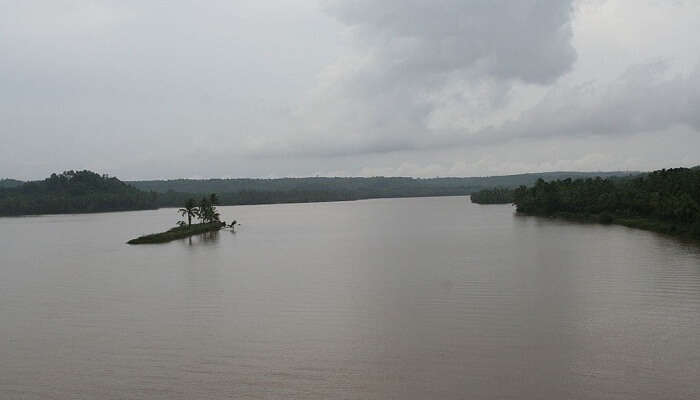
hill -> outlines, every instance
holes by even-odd
[[[17,215],[75,213],[152,209],[157,207],[157,194],[145,192],[128,185],[116,178],[98,174],[86,170],[84,171],[67,171],[60,174],[53,174],[48,178],[42,181],[35,181],[23,183],[18,186],[0,188],[0,215],[6,216]]]

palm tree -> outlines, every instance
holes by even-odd
[[[215,208],[213,206],[213,211],[211,215],[211,222],[218,221],[220,221],[220,213],[216,212]]]
[[[208,198],[204,196],[201,200],[199,204],[199,212],[198,217],[205,223],[210,223],[215,221],[219,221],[220,215],[216,210],[215,205],[218,201],[216,194],[211,194]]]
[[[188,227],[192,226],[191,225],[191,221],[193,216],[195,217],[199,214],[199,210],[196,203],[194,199],[190,198],[185,202],[184,208],[180,208],[178,211],[183,217],[187,215],[188,221]]]
[[[211,205],[209,202],[208,198],[204,197],[203,196],[199,203],[199,214],[198,216],[203,223],[204,223],[208,222],[211,212]]]
[[[209,208],[209,212],[210,222],[219,221],[220,219],[220,215],[217,211],[215,206],[218,202],[218,198],[216,194],[215,193],[211,193],[208,200]]]

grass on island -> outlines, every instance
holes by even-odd
[[[175,227],[165,232],[142,236],[127,242],[129,244],[148,244],[163,243],[195,235],[219,230],[226,225],[222,222],[217,221],[208,223],[193,224],[190,226],[181,226]]]

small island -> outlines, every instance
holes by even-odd
[[[220,215],[217,211],[215,206],[218,201],[216,194],[212,194],[208,197],[203,197],[198,203],[192,198],[188,199],[183,208],[178,209],[178,213],[187,218],[187,222],[183,221],[178,221],[177,226],[164,232],[146,235],[130,240],[126,243],[131,244],[150,244],[163,243],[213,231],[217,231],[227,226],[226,223],[220,220]],[[198,218],[201,222],[197,224],[192,224],[192,218]],[[235,227],[235,220],[230,226]]]

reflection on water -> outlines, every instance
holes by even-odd
[[[187,239],[187,243],[189,246],[196,245],[215,245],[219,238],[219,231],[212,231],[210,232],[204,232],[204,233],[188,237]]]
[[[460,197],[265,206],[221,207],[222,216],[244,222],[237,233],[224,230],[161,245],[125,246],[127,239],[171,226],[175,210],[104,214],[0,219],[0,398],[131,398],[140,399],[243,398],[559,399],[623,399],[699,399],[700,353],[700,248],[697,244],[629,228],[515,216],[511,206],[477,206]]]

